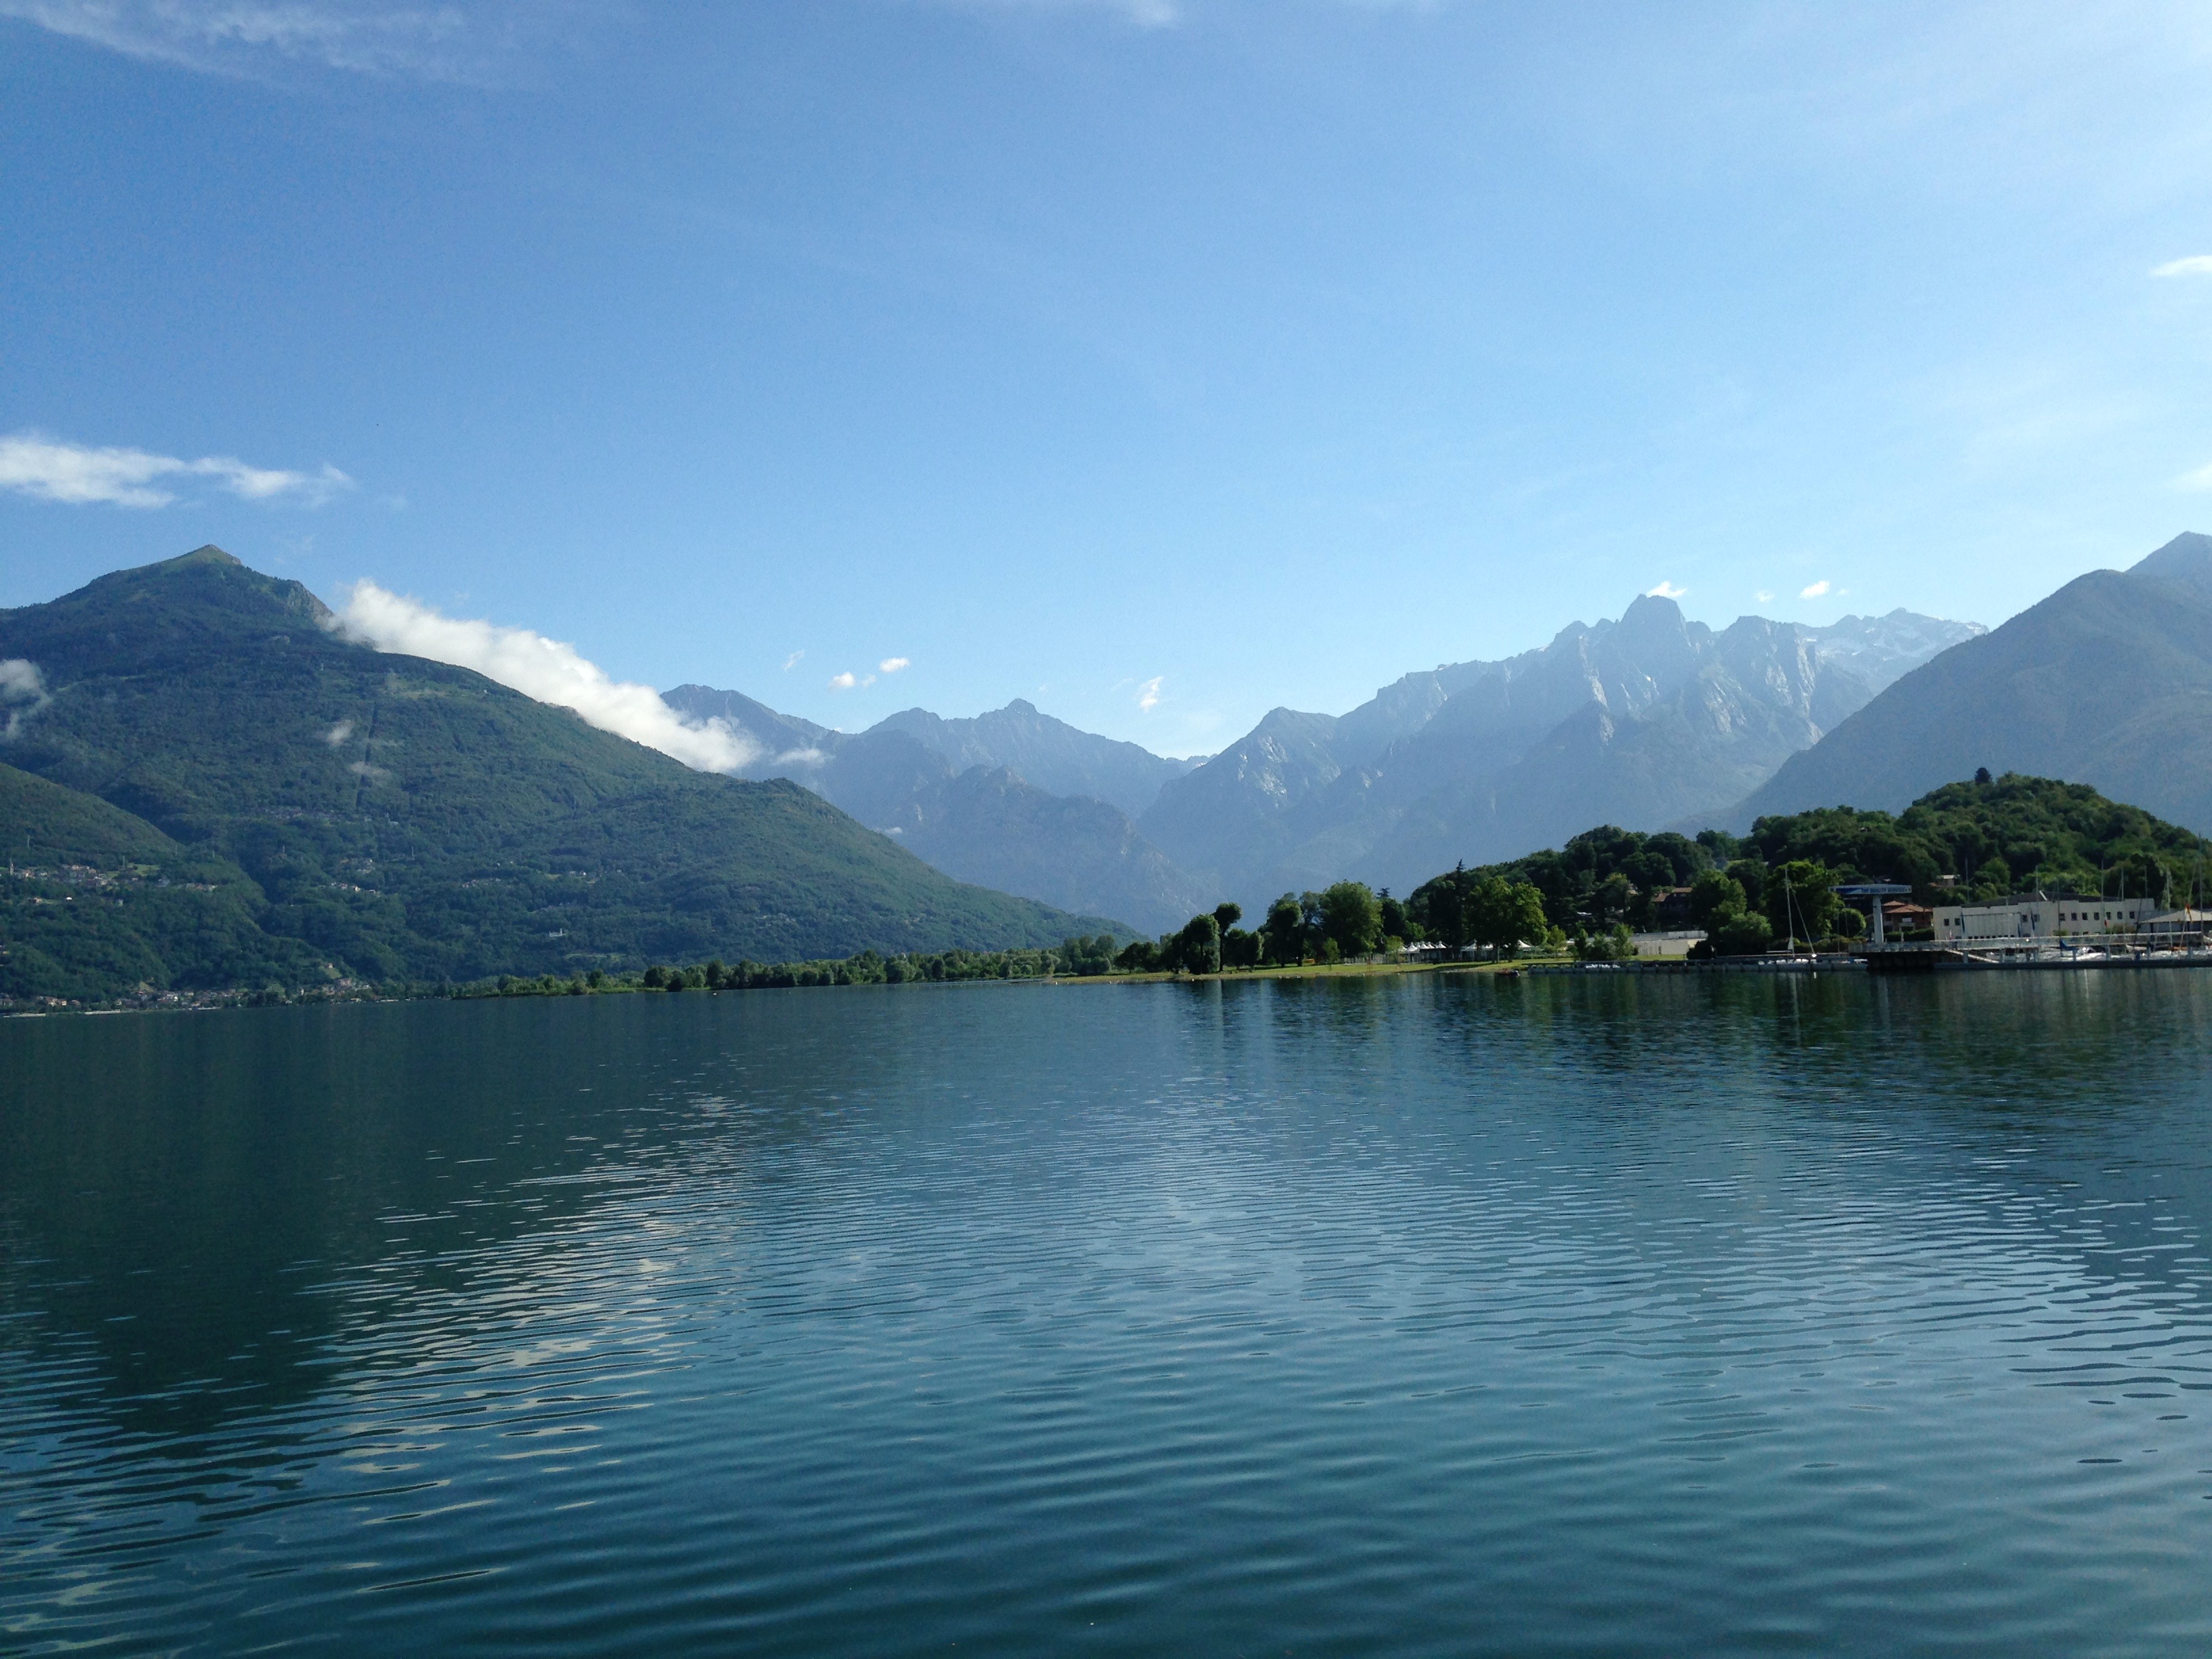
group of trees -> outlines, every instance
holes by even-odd
[[[1135,941],[1118,952],[1114,964],[1125,971],[1211,973],[1231,969],[1352,961],[1431,939],[1455,947],[1471,943],[1491,945],[1509,955],[1525,944],[1546,944],[1556,937],[1545,917],[1540,896],[1530,885],[1461,872],[1431,883],[1407,902],[1354,880],[1340,881],[1322,890],[1283,895],[1273,902],[1256,930],[1242,928],[1243,908],[1227,902],[1155,941]]]
[[[2147,896],[2176,907],[2203,902],[2212,889],[2212,842],[2133,806],[2111,801],[2088,786],[2011,774],[1990,779],[1985,773],[1974,781],[1948,785],[1917,800],[1900,815],[1840,806],[1759,819],[1744,840],[1743,850],[1771,866],[1806,859],[1859,879],[1909,884],[1921,903],[1991,901],[2032,890]]]
[[[1435,940],[1455,950],[1472,944],[1510,955],[1524,945],[1547,945],[1563,933],[1553,922],[1543,893],[1533,882],[1501,866],[1469,871],[1462,865],[1420,885],[1406,902],[1407,915],[1417,930],[1412,937]]]
[[[1194,916],[1182,928],[1153,941],[1134,940],[1116,956],[1115,965],[1125,971],[1208,973],[1303,962],[1310,953],[1325,961],[1332,904],[1342,939],[1352,942],[1358,954],[1374,949],[1373,944],[1358,944],[1377,931],[1367,918],[1376,908],[1376,896],[1360,883],[1339,883],[1326,894],[1307,893],[1298,899],[1286,894],[1273,904],[1259,930],[1239,927],[1243,914],[1241,905],[1225,902],[1209,913]],[[1340,944],[1338,957],[1346,953]]]
[[[1906,884],[1920,904],[1990,901],[2030,890],[2147,895],[2176,907],[2212,899],[2212,842],[2080,785],[2010,774],[1993,778],[1985,772],[1923,797],[1900,815],[1841,806],[1759,818],[1744,837],[1711,829],[1692,837],[1597,827],[1555,848],[1498,865],[1448,872],[1416,889],[1405,909],[1431,936],[1451,942],[1486,942],[1506,933],[1533,939],[1528,919],[1500,919],[1513,888],[1533,889],[1547,924],[1588,957],[1620,951],[1626,932],[1679,921],[1708,934],[1701,954],[1749,954],[1784,944],[1848,940],[1863,933],[1867,920],[1836,891],[1854,881]]]
[[[1115,938],[1108,934],[1068,938],[1058,947],[988,951],[962,951],[884,956],[870,949],[848,957],[765,964],[746,961],[726,965],[718,959],[689,966],[652,965],[640,971],[610,973],[602,969],[532,977],[507,976],[470,986],[441,988],[442,994],[460,996],[582,994],[645,992],[728,991],[769,988],[1019,979],[1106,974],[1112,969]],[[419,994],[441,994],[412,987]]]

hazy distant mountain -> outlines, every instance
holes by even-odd
[[[834,739],[840,735],[798,716],[785,715],[738,692],[688,684],[665,694],[664,701],[678,711],[702,720],[718,720],[751,738],[763,750],[763,763],[747,770],[750,776],[784,775],[779,766],[805,757],[824,737]]]
[[[1402,890],[1458,861],[1487,862],[1553,843],[1599,822],[1651,830],[1696,814],[1718,812],[1912,666],[1981,629],[1902,611],[1814,629],[1746,617],[1720,633],[1686,619],[1673,601],[1645,595],[1615,622],[1570,625],[1546,646],[1503,661],[1455,664],[1404,678],[1342,718],[1275,709],[1246,738],[1164,790],[1139,827],[1184,868],[1207,873],[1247,905],[1349,873]]]
[[[1003,708],[969,719],[945,719],[918,708],[889,716],[871,731],[895,730],[906,732],[962,770],[975,766],[1010,769],[1031,785],[1053,795],[1088,797],[1108,803],[1133,817],[1150,806],[1165,784],[1193,769],[1200,762],[1158,757],[1138,744],[1089,733],[1042,713],[1026,701],[1017,699]]]
[[[1954,646],[1893,684],[1782,768],[1727,817],[1744,827],[1756,816],[1840,804],[1896,810],[1929,789],[1984,767],[2081,782],[2201,832],[2212,829],[2212,538],[2188,532],[2122,572],[2101,570],[2081,576],[1988,635]]]
[[[1051,903],[1047,893],[1081,893],[1084,913],[1110,915],[1142,928],[1161,932],[1218,902],[1219,895],[1176,867],[1139,834],[1128,816],[1197,763],[1158,757],[1138,745],[1085,732],[1020,701],[973,719],[946,719],[918,708],[895,714],[860,733],[838,732],[777,712],[738,693],[687,684],[665,694],[665,702],[686,714],[723,720],[758,743],[763,753],[749,775],[793,778],[946,873]]]
[[[681,711],[728,720],[763,746],[754,775],[793,776],[953,875],[1042,900],[1162,929],[1227,896],[1253,908],[1273,896],[1353,876],[1403,890],[1457,861],[1489,862],[1558,842],[1597,823],[1650,830],[1724,812],[1905,672],[1983,629],[1900,611],[1817,629],[1745,617],[1721,632],[1686,620],[1673,600],[1644,595],[1615,621],[1571,624],[1546,645],[1501,661],[1470,661],[1407,675],[1342,717],[1275,708],[1242,739],[1202,763],[1171,760],[1066,726],[1022,702],[968,720],[908,709],[857,735],[825,731],[734,694],[687,685],[666,695]],[[1060,810],[1051,803],[1085,800],[1114,815]]]
[[[1154,931],[1164,931],[1218,903],[1219,895],[1176,867],[1141,836],[1126,813],[1093,797],[1048,794],[1009,769],[976,766],[914,791],[879,825],[927,862],[957,878],[1057,904],[1054,895],[1081,895],[1073,907],[1085,913],[1109,915]]]

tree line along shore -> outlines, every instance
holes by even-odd
[[[838,962],[648,969],[611,988],[716,988],[1054,977],[1194,975],[1312,969],[1392,958],[1410,945],[1440,945],[1453,957],[1474,945],[1504,960],[1533,951],[1600,959],[1627,954],[1631,933],[1674,919],[1706,935],[1692,953],[1707,957],[1753,955],[1798,944],[1846,946],[1863,933],[1866,921],[1836,890],[1859,881],[1905,884],[1920,904],[1984,902],[2027,889],[2157,895],[2193,905],[2212,887],[2212,842],[2077,783],[1986,772],[1925,795],[1900,814],[1844,806],[1761,818],[1741,837],[1723,831],[1642,833],[1604,825],[1520,860],[1439,873],[1401,899],[1354,880],[1277,899],[1249,930],[1240,905],[1227,902],[1159,938],[1118,944],[1112,935],[1072,939],[1053,950],[883,958],[871,952]],[[549,988],[575,994],[574,979]]]
[[[1848,945],[1864,924],[1835,891],[1850,882],[1895,882],[1923,903],[1979,902],[2027,889],[2155,896],[2194,905],[2212,884],[2212,842],[2078,784],[1987,774],[1926,795],[1901,814],[1843,806],[1758,820],[1747,835],[1644,833],[1604,825],[1516,861],[1443,872],[1401,898],[1352,879],[1275,900],[1249,929],[1240,906],[1227,902],[1152,940],[1109,933],[1072,935],[1055,946],[886,953],[867,949],[845,957],[775,963],[708,961],[614,972],[501,975],[464,982],[359,981],[115,997],[108,1006],[203,1006],[329,1000],[573,995],[1061,979],[1125,979],[1330,970],[1401,963],[1407,946],[1437,946],[1454,961],[1471,945],[1507,961],[1528,951],[1598,958],[1625,953],[1631,932],[1679,918],[1705,934],[1698,955],[1753,955],[1790,942]]]

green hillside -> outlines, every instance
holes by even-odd
[[[1536,888],[1551,923],[1567,930],[1623,922],[1638,928],[1659,925],[1654,900],[1668,888],[1692,884],[1708,872],[1726,872],[1756,905],[1771,869],[1807,860],[1840,880],[1907,883],[1923,903],[1951,902],[2035,890],[2135,894],[2199,904],[2212,897],[2212,842],[2134,806],[2112,801],[2088,786],[2009,774],[1997,779],[1949,783],[1912,803],[1902,814],[1845,806],[1764,817],[1741,839],[1710,829],[1692,841],[1674,833],[1644,834],[1602,825],[1573,837],[1562,847],[1498,864],[1443,872],[1415,890],[1405,902],[1410,917],[1437,937],[1454,938],[1462,897],[1491,877]]]
[[[46,875],[12,882],[0,993],[111,995],[136,986],[200,988],[323,978],[434,981],[722,957],[773,960],[1047,945],[1108,924],[951,880],[796,785],[709,776],[459,668],[374,652],[335,636],[313,595],[208,548],[160,565],[112,574],[55,602],[0,613],[0,656],[36,665],[49,696],[24,704],[1,748],[0,835]],[[234,948],[188,950],[157,916],[181,902]],[[95,890],[65,866],[99,871],[100,903],[79,909]]]
[[[2212,831],[2212,537],[2185,532],[2126,570],[2087,573],[1988,634],[1953,647],[1903,678],[1787,763],[1725,818],[1737,830],[1758,818],[1838,802],[1898,811],[1946,781],[1978,770],[2076,780],[2175,822]]]
[[[2035,890],[2148,895],[2180,904],[2212,892],[2212,842],[2136,806],[2112,801],[2088,785],[2009,774],[1990,781],[1950,783],[1916,799],[1901,815],[1839,806],[1759,818],[1744,845],[1770,865],[1808,858],[1858,879],[1910,883],[1923,902],[1963,892],[1990,897]]]

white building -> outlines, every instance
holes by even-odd
[[[2160,908],[2149,897],[2118,898],[2082,895],[2030,893],[1979,905],[1937,906],[1934,912],[1934,933],[1937,943],[2014,940],[2032,938],[2069,938],[2134,932]]]

